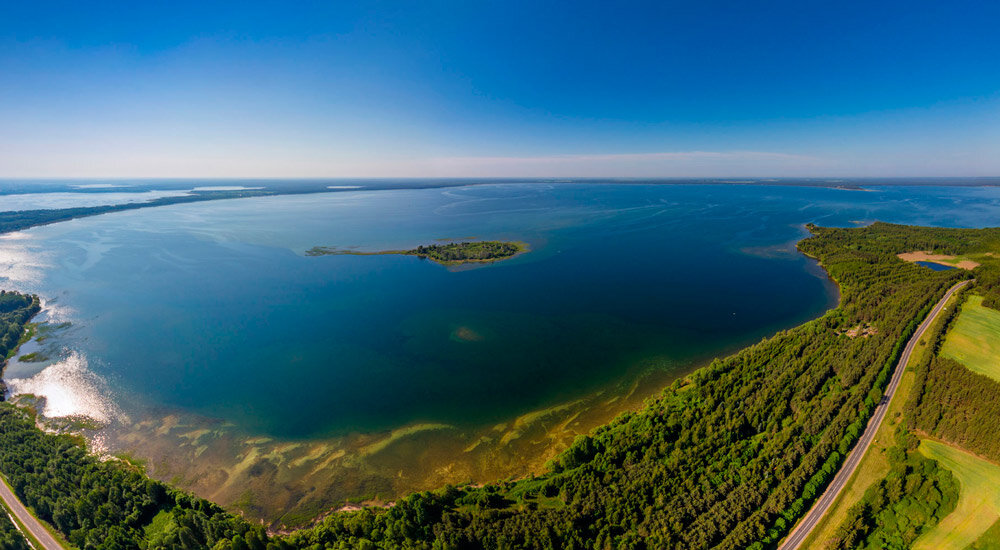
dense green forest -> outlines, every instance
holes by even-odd
[[[31,547],[25,538],[10,519],[9,512],[0,504],[0,549],[7,550],[31,550]]]
[[[959,309],[954,307],[945,311],[936,332],[927,335],[929,350],[913,368],[917,382],[909,394],[898,396],[905,399],[904,414],[906,425],[897,426],[895,435],[896,443],[888,452],[890,471],[886,477],[867,489],[861,500],[853,505],[838,530],[830,547],[839,550],[861,549],[870,550],[884,549],[899,550],[909,548],[916,538],[933,526],[954,509],[960,490],[951,473],[940,467],[936,461],[925,458],[916,451],[919,440],[911,431],[929,367],[934,362],[948,328],[954,320]]]
[[[863,498],[851,508],[845,521],[839,528],[832,548],[907,549],[918,535],[932,527],[953,509],[958,492],[950,473],[916,451],[918,440],[915,434],[926,434],[954,444],[995,461],[1000,461],[1000,428],[995,421],[1000,415],[1000,384],[985,376],[973,372],[953,360],[938,355],[947,334],[962,309],[954,306],[945,312],[940,329],[928,337],[929,351],[914,367],[915,385],[905,401],[904,414],[905,425],[897,428],[897,445],[889,454],[891,471],[888,476],[867,490]],[[997,229],[955,231],[963,238],[943,238],[941,252],[948,254],[973,254],[1000,250]],[[1000,262],[982,257],[984,264],[974,270],[976,281],[973,292],[985,296],[983,304],[1000,310]]]
[[[4,364],[6,360],[16,349],[26,332],[26,326],[28,322],[40,309],[38,297],[14,292],[8,292],[0,290],[0,367]],[[10,519],[6,510],[0,505],[0,548],[15,550],[28,550],[30,546]],[[0,401],[6,390],[4,384],[0,380]]]
[[[451,487],[401,498],[392,508],[332,514],[315,527],[265,541],[263,533],[209,503],[148,480],[119,462],[102,463],[86,456],[69,438],[39,433],[21,413],[6,405],[0,415],[0,469],[10,477],[21,497],[75,542],[97,548],[213,546],[226,548],[478,548],[773,548],[824,488],[863,429],[906,341],[927,312],[952,284],[970,275],[960,269],[937,272],[899,260],[894,254],[912,250],[958,253],[1000,242],[998,230],[951,230],[878,224],[863,228],[836,229],[808,226],[813,236],[798,243],[801,251],[820,260],[841,289],[841,305],[820,318],[776,335],[678,380],[638,412],[625,414],[588,436],[581,436],[551,463],[551,471],[540,477],[476,487]],[[919,499],[920,490],[948,493],[948,479],[928,464],[903,457],[897,473],[908,479],[916,471],[930,481],[909,494]],[[878,331],[853,338],[845,333],[856,326],[872,326]],[[947,508],[949,500],[942,497],[930,515]]]
[[[25,326],[28,322],[40,309],[39,299],[34,296],[0,290],[0,362],[8,358],[16,349],[25,333]]]
[[[127,464],[116,461],[103,462],[88,454],[77,439],[70,436],[48,434],[37,429],[28,413],[4,403],[0,408],[0,468],[23,503],[32,508],[37,516],[52,525],[78,548],[127,549],[147,548],[156,549],[219,547],[264,549],[266,537],[262,527],[255,527],[203,499],[178,491],[147,477]]]
[[[916,370],[918,383],[908,404],[908,420],[910,429],[959,446],[996,462],[1000,462],[1000,424],[996,423],[1000,415],[1000,383],[989,377],[972,371],[954,360],[935,353],[933,359],[920,364]],[[982,301],[985,306],[1000,309],[997,299],[1000,292],[1000,262],[986,264],[976,269],[977,284],[974,292],[988,296]],[[935,340],[936,352],[943,344],[944,332]],[[954,308],[948,320],[953,322],[959,313],[959,308]]]
[[[470,262],[485,262],[508,258],[526,250],[526,246],[522,243],[499,241],[470,241],[466,242],[455,242],[437,245],[421,246],[405,252],[407,254],[429,259],[444,264],[456,264]]]
[[[1000,383],[980,374],[974,373],[952,359],[937,357],[922,373],[922,392],[918,406],[911,418],[913,428],[942,440],[953,443],[981,456],[1000,463],[1000,428],[997,421],[1000,417]]]

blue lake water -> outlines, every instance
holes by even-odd
[[[44,395],[48,416],[86,414],[115,425],[155,415],[177,414],[219,420],[243,432],[292,441],[387,430],[421,421],[463,426],[487,425],[569,400],[653,369],[681,374],[718,356],[819,315],[836,303],[836,290],[815,263],[794,251],[807,223],[847,226],[883,221],[944,226],[987,226],[1000,221],[1000,188],[881,187],[862,192],[821,188],[726,185],[656,185],[510,184],[239,199],[136,210],[54,224],[0,238],[0,286],[36,292],[45,298],[49,323],[72,322],[27,349],[45,351],[52,359],[39,363],[12,362],[6,374],[15,393]],[[466,238],[528,241],[532,252],[508,261],[467,269],[450,269],[411,256],[306,256],[303,251],[318,245],[377,251]]]
[[[923,261],[916,261],[917,264],[928,268],[935,271],[943,271],[945,270],[956,269],[952,266],[935,262]]]
[[[248,431],[283,437],[326,435],[346,430],[378,430],[414,421],[489,422],[582,393],[624,374],[644,357],[659,356],[677,367],[814,316],[830,305],[830,286],[787,244],[804,233],[791,220],[777,221],[759,205],[753,215],[733,191],[767,200],[758,189],[625,186],[547,187],[516,185],[250,199],[151,209],[79,220],[28,231],[34,253],[48,263],[31,287],[69,312],[75,326],[55,342],[87,359],[87,368],[105,382],[119,408],[164,407],[232,421]],[[450,270],[427,261],[401,256],[304,256],[301,252],[318,244],[378,251],[466,237],[527,240],[534,251],[514,260],[474,269]]]
[[[624,374],[644,357],[662,357],[670,367],[686,365],[818,315],[832,304],[831,286],[793,247],[805,222],[843,226],[880,220],[941,225],[985,225],[997,219],[999,191],[993,188],[882,188],[868,192],[790,187],[665,185],[491,185],[459,188],[344,193],[234,200],[124,212],[32,229],[5,244],[30,251],[40,265],[29,280],[13,281],[53,301],[75,325],[54,342],[85,357],[88,370],[104,381],[119,407],[171,407],[231,421],[246,429],[283,437],[322,435],[343,430],[380,429],[412,421],[487,422],[583,392]],[[456,271],[409,256],[303,256],[303,251],[315,245],[381,250],[467,237],[528,241],[533,252],[511,261]],[[7,374],[13,379],[38,366],[23,365]]]

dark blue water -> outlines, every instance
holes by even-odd
[[[50,301],[52,318],[74,322],[45,342],[57,358],[49,364],[12,364],[8,374],[17,389],[50,395],[50,413],[78,412],[113,417],[116,411],[176,411],[225,420],[248,432],[291,438],[383,429],[418,421],[475,424],[497,421],[627,379],[646,367],[684,372],[709,359],[821,314],[835,303],[835,290],[815,264],[793,250],[806,222],[845,226],[880,220],[934,225],[985,226],[1000,218],[1000,190],[985,188],[882,188],[871,191],[755,186],[521,184],[242,199],[123,212],[37,228],[0,241],[6,285],[39,292]],[[474,269],[452,270],[410,256],[303,256],[304,251],[316,245],[382,250],[468,237],[527,241],[533,251],[516,259]]]
[[[916,261],[917,264],[928,268],[935,271],[942,271],[947,270],[954,269],[954,267],[940,263],[924,261]]]

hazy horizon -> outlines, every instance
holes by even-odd
[[[937,176],[918,175],[908,176],[754,176],[747,175],[727,176],[608,176],[302,176],[189,176],[171,177],[149,176],[95,176],[85,177],[63,176],[36,176],[26,177],[0,176],[0,183],[51,184],[68,184],[78,182],[93,182],[94,186],[72,186],[84,191],[91,191],[116,188],[119,183],[124,188],[130,184],[187,184],[201,182],[277,183],[288,182],[437,182],[461,183],[472,185],[478,182],[495,184],[504,183],[646,183],[723,184],[746,185],[777,183],[829,183],[848,182],[869,185],[881,185],[936,184],[947,185],[951,182],[971,183],[980,181],[982,185],[1000,185],[1000,175],[966,176],[947,175]]]

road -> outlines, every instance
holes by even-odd
[[[57,541],[25,507],[16,496],[10,487],[4,479],[0,478],[0,497],[21,523],[30,533],[36,540],[40,542],[44,550],[63,550],[63,546]]]
[[[963,281],[950,288],[920,325],[907,344],[901,356],[883,396],[876,408],[863,433],[830,484],[806,515],[779,547],[779,550],[797,550],[828,511],[854,473],[875,436],[900,383],[905,368],[916,345],[955,292],[969,284],[972,281]]]

